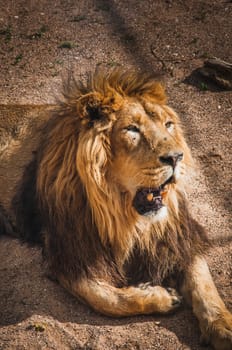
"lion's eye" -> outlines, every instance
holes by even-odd
[[[169,121],[165,123],[165,127],[168,129],[172,127],[174,124],[172,121]]]
[[[125,128],[127,131],[137,132],[140,132],[139,128],[135,125],[130,125]]]

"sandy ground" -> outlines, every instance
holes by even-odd
[[[231,226],[232,193],[231,189],[232,175],[231,137],[232,133],[232,91],[221,91],[215,86],[203,80],[195,71],[209,57],[215,56],[231,62],[232,46],[232,2],[225,0],[160,0],[128,1],[98,0],[76,1],[72,0],[38,1],[31,0],[5,1],[0,0],[0,105],[0,200],[9,210],[14,188],[31,153],[35,149],[39,126],[46,120],[48,107],[44,105],[54,103],[61,90],[62,78],[70,70],[74,71],[77,77],[83,78],[86,72],[100,65],[109,68],[117,66],[142,68],[163,73],[170,105],[179,113],[198,168],[194,179],[188,179],[191,185],[190,196],[192,211],[199,221],[207,227],[215,246],[209,253],[208,260],[215,282],[228,307],[232,310],[232,243]],[[80,303],[49,278],[42,260],[40,249],[26,246],[8,237],[0,237],[0,349],[54,349],[117,350],[132,349],[147,350],[151,349],[164,350],[201,350],[198,325],[190,310],[186,307],[167,317],[154,316],[119,319],[115,320],[98,315]]]

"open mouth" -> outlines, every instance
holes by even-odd
[[[157,188],[142,188],[138,189],[132,203],[137,212],[141,215],[143,215],[147,214],[151,212],[156,212],[163,207],[162,198],[162,194],[165,190],[165,186],[169,184],[174,182],[174,178],[172,175],[168,180]]]

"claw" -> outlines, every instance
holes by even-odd
[[[176,305],[177,306],[181,304],[182,300],[182,298],[181,297],[177,298],[177,297],[172,300],[172,305]]]
[[[152,283],[153,282],[147,282],[145,283],[141,283],[138,285],[138,289],[139,288],[143,290],[147,290],[146,289],[153,286]]]

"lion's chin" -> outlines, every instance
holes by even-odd
[[[166,219],[168,215],[168,210],[166,206],[162,206],[158,211],[152,211],[147,213],[143,215],[143,218],[145,218],[149,220],[149,221],[153,223],[158,222],[160,222]]]

